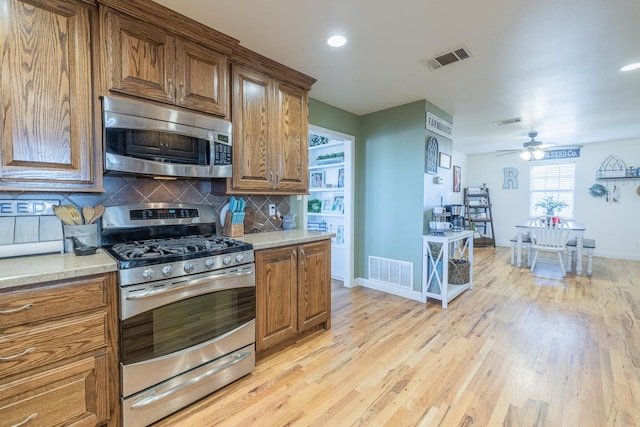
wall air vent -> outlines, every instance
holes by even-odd
[[[509,124],[518,123],[522,121],[522,117],[516,117],[514,118],[506,119],[502,120],[494,121],[492,123],[498,126],[506,125]]]
[[[453,63],[458,62],[471,57],[471,56],[467,48],[462,47],[451,51],[443,53],[432,58],[426,59],[419,61],[423,64],[433,70],[440,68]]]

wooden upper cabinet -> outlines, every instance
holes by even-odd
[[[103,8],[102,13],[106,42],[106,72],[107,90],[152,100],[181,106],[207,113],[226,116],[228,111],[228,61],[226,55],[174,35],[156,26],[120,14],[107,8]]]
[[[273,189],[273,173],[270,156],[277,154],[271,148],[270,136],[272,127],[273,82],[271,78],[244,67],[232,66],[233,90],[232,114],[233,120],[233,171],[232,186],[234,190],[252,190],[266,192]]]
[[[228,64],[227,56],[192,42],[184,40],[176,40],[176,78],[178,83],[177,90],[177,104],[189,108],[221,115],[226,115],[227,111],[229,85]]]
[[[0,7],[3,11],[0,20],[0,41],[2,80],[0,87],[0,100],[2,111],[0,115],[0,190],[58,190],[93,191],[102,184],[101,175],[94,170],[93,112],[92,85],[91,27],[94,8],[83,3],[61,0],[1,0]]]
[[[233,161],[234,165],[233,177],[228,188],[228,193],[293,194],[302,194],[308,191],[307,102],[307,91],[297,87],[280,81],[243,65],[232,64],[233,108],[232,113],[234,125],[233,141],[234,147]]]
[[[308,188],[308,143],[307,92],[298,87],[280,82],[276,82],[277,107],[277,135],[273,142],[278,145],[280,155],[275,161],[274,168],[278,175],[277,189],[281,191],[298,192],[306,192]]]
[[[109,90],[129,94],[163,102],[173,102],[175,89],[173,83],[175,53],[174,38],[167,33],[151,25],[125,17],[107,10],[104,19],[106,34],[106,44],[108,55],[108,82]]]

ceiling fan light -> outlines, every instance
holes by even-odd
[[[533,155],[534,159],[539,160],[543,158],[545,154],[543,150],[537,149],[533,151]]]
[[[532,156],[532,154],[528,151],[524,151],[520,153],[520,157],[524,160],[528,161],[531,160]]]

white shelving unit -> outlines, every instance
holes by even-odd
[[[446,309],[449,302],[464,291],[473,287],[473,231],[467,230],[460,232],[445,232],[440,235],[423,235],[423,269],[422,292],[423,301],[426,302],[428,297],[441,300],[442,308]],[[454,258],[466,258],[469,262],[469,283],[459,284],[449,283],[448,265],[449,259]]]
[[[311,125],[309,125],[309,194],[305,202],[305,227],[312,230],[320,228],[320,230],[335,233],[336,237],[332,239],[331,263],[332,277],[343,281],[345,286],[350,287],[353,276],[353,170],[352,166],[354,143],[354,137]]]

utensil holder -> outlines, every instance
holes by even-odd
[[[225,215],[225,220],[222,233],[224,236],[231,237],[240,237],[244,235],[244,222],[236,223],[232,223],[233,214],[227,212],[226,217]]]
[[[98,226],[97,222],[92,224],[82,225],[63,225],[64,237],[65,237],[64,244],[64,249],[65,253],[73,253],[74,251],[72,241],[66,237],[77,237],[80,242],[87,246],[98,247]]]

